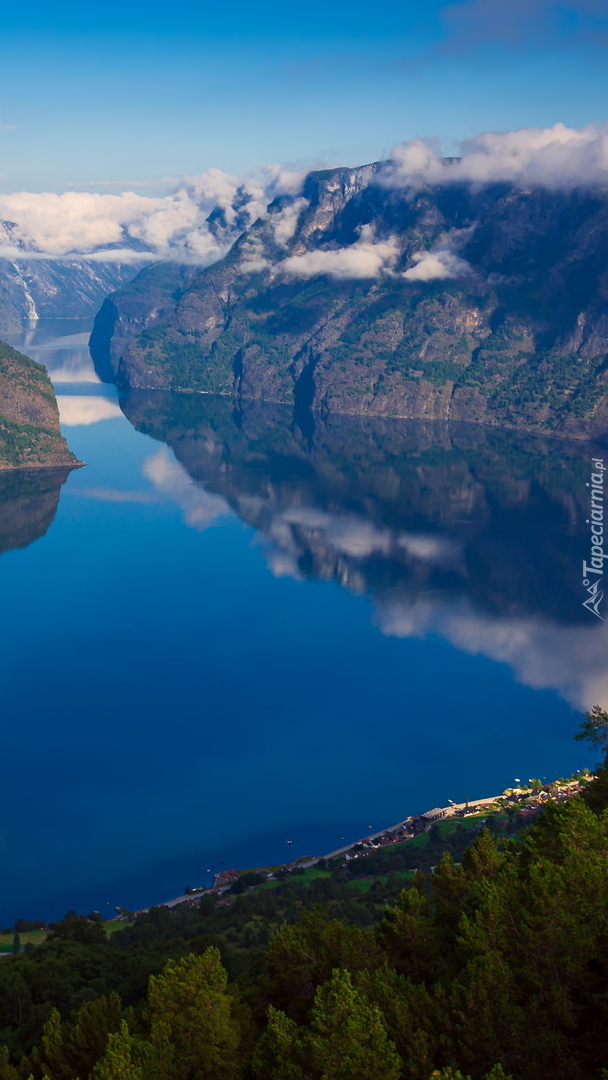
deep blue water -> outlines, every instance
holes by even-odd
[[[243,867],[321,852],[434,805],[492,794],[519,778],[560,776],[592,762],[572,739],[581,709],[608,698],[607,625],[582,608],[581,563],[588,551],[584,516],[590,447],[517,436],[394,422],[374,426],[346,418],[317,423],[312,438],[282,409],[254,405],[235,415],[228,403],[194,396],[134,395],[119,404],[115,389],[94,381],[81,325],[37,326],[23,346],[54,374],[68,444],[87,466],[68,475],[52,523],[43,522],[34,507],[19,510],[31,543],[0,556],[0,676],[2,691],[1,925],[23,918],[61,916],[67,908],[103,911],[162,902],[191,885],[207,884],[221,865]]]

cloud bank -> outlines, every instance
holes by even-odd
[[[451,603],[423,596],[408,601],[401,599],[381,599],[377,604],[376,621],[383,634],[406,638],[438,634],[459,649],[473,655],[481,655],[511,667],[519,683],[537,689],[554,689],[575,708],[584,711],[596,703],[608,707],[608,629],[606,624],[583,626],[564,626],[534,617],[494,617],[476,612],[467,602]]]
[[[467,182],[480,183],[507,181],[524,186],[542,186],[552,189],[566,189],[581,185],[608,186],[608,126],[590,126],[576,130],[557,123],[549,128],[533,128],[504,132],[485,132],[460,144],[461,155],[460,159],[445,159],[433,145],[418,139],[397,145],[391,153],[390,160],[380,174],[380,182],[392,187],[416,187],[431,183]]]
[[[281,272],[304,278],[323,273],[335,278],[369,278],[394,269],[398,255],[396,239],[377,240],[367,225],[356,243],[336,250],[318,250],[289,255],[288,248],[307,203],[300,195],[305,173],[271,165],[255,177],[240,178],[216,169],[178,181],[173,191],[163,196],[148,196],[134,190],[118,193],[70,190],[61,194],[22,192],[0,195],[0,257],[14,262],[29,259],[79,260],[126,263],[166,260],[205,266],[221,258],[242,233],[260,218],[269,217],[275,244],[288,255],[280,264]],[[508,132],[486,132],[462,143],[460,159],[445,159],[435,145],[417,139],[394,147],[389,161],[377,172],[369,171],[369,181],[408,192],[427,184],[458,182],[481,183],[507,181],[525,187],[538,185],[557,190],[585,184],[608,187],[608,126],[590,126],[577,130],[558,123],[548,128],[531,128]],[[405,273],[406,280],[428,281],[467,272],[466,266],[451,252],[438,250],[418,258]],[[267,267],[267,257],[261,249],[243,252],[243,271],[250,272]],[[280,196],[289,196],[293,200],[268,216],[268,205]]]
[[[213,168],[202,175],[184,179],[172,193],[160,197],[147,196],[130,191],[119,194],[69,191],[61,194],[21,192],[0,195],[0,257],[10,259],[39,258],[126,262],[169,260],[207,265],[221,257],[240,233],[265,213],[269,203],[279,195],[297,195],[304,174],[276,166],[267,166],[260,177],[242,179]],[[213,221],[206,221],[213,210]]]
[[[414,265],[404,272],[403,276],[406,280],[427,282],[435,280],[455,278],[472,272],[470,265],[448,248],[438,248],[431,251],[425,251],[414,254],[412,258]]]
[[[394,238],[378,242],[374,240],[372,227],[368,225],[361,229],[360,239],[350,246],[332,250],[315,250],[289,257],[280,263],[282,273],[301,278],[324,275],[342,279],[361,279],[377,277],[381,273],[392,269],[399,255],[398,240]]]

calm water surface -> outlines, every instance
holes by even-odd
[[[581,563],[588,553],[586,497],[592,447],[457,426],[349,419],[295,423],[288,409],[252,404],[234,412],[229,402],[194,395],[132,394],[123,400],[94,377],[86,347],[88,324],[43,322],[13,342],[46,365],[55,381],[66,438],[86,467],[64,475],[5,477],[0,485],[0,670],[3,715],[0,922],[61,915],[69,908],[103,911],[161,902],[190,885],[206,884],[223,865],[242,867],[318,853],[439,803],[491,794],[521,778],[557,776],[592,763],[572,738],[580,709],[608,699],[607,625],[582,608]]]

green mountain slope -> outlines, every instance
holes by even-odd
[[[69,450],[60,430],[57,404],[51,383],[44,367],[0,341],[0,469],[74,466],[79,464],[75,456]]]

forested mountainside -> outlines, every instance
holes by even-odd
[[[584,187],[563,191],[493,182],[475,185],[458,181],[458,162],[445,163],[445,183],[414,187],[396,184],[387,163],[308,174],[299,195],[276,198],[262,217],[243,232],[223,259],[199,272],[164,265],[146,269],[134,282],[107,298],[98,315],[90,345],[100,374],[128,387],[185,389],[282,402],[315,412],[458,419],[597,437],[608,432],[608,193]]]
[[[95,912],[86,918],[69,913],[42,945],[21,953],[19,934],[38,924],[17,922],[12,955],[0,963],[0,1070],[2,1080],[249,1080],[458,1080],[462,1072],[476,1080],[538,1080],[589,1080],[602,1074],[607,1058],[608,922],[608,771],[604,764],[583,796],[547,805],[533,826],[493,819],[467,848],[463,823],[449,835],[433,824],[426,860],[420,857],[405,889],[398,891],[413,840],[368,857],[381,875],[375,883],[360,879],[364,861],[320,869],[313,881],[280,872],[271,882],[249,872],[230,895],[207,896],[172,911],[160,907],[139,915],[132,926],[106,937]]]
[[[0,470],[48,467],[73,467],[79,463],[69,450],[60,430],[58,408],[52,385],[44,367],[0,340]]]

